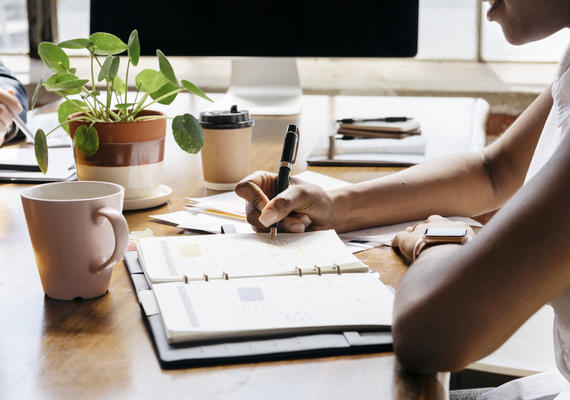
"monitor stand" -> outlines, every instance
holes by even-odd
[[[240,110],[249,110],[252,115],[290,115],[299,114],[301,110],[301,102],[302,90],[300,84],[296,61],[294,58],[252,58],[250,59],[232,59],[232,66],[230,86],[225,96],[208,108],[218,110],[229,109],[233,104],[237,104]]]

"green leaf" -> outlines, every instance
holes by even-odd
[[[69,58],[61,48],[54,44],[49,42],[41,42],[38,47],[38,53],[43,62],[48,68],[54,72],[59,73],[63,73],[67,72],[70,66]]]
[[[101,32],[97,32],[92,34],[88,39],[93,43],[94,49],[94,53],[98,55],[112,55],[119,54],[127,50],[128,46],[121,39],[114,35],[107,33]]]
[[[164,76],[172,83],[178,87],[178,82],[175,75],[174,71],[171,65],[164,54],[159,50],[157,50],[156,53],[158,58],[160,71],[161,71]]]
[[[112,87],[118,95],[121,95],[125,93],[125,85],[121,78],[117,76],[113,79],[112,83]]]
[[[73,39],[65,41],[58,43],[58,47],[62,48],[75,49],[80,49],[87,48],[92,44],[89,39],[81,38],[76,38],[78,39]]]
[[[131,107],[137,104],[138,103],[119,103],[121,104],[116,104],[115,107],[120,110],[125,111],[130,107]]]
[[[36,160],[41,171],[46,174],[48,167],[48,149],[46,137],[42,129],[38,129],[35,135],[34,140],[34,149]]]
[[[213,100],[208,97],[202,90],[191,82],[190,82],[186,80],[181,80],[181,82],[184,88],[190,92],[211,102],[213,102]]]
[[[140,44],[137,30],[136,29],[131,32],[128,42],[128,55],[133,65],[137,67],[138,63],[140,55]]]
[[[37,101],[38,96],[40,88],[41,88],[44,82],[42,77],[36,86],[36,87],[33,94],[31,104],[30,110],[33,110]]]
[[[111,82],[117,75],[118,71],[120,62],[120,58],[117,56],[113,56],[112,58],[111,65],[109,71],[108,78]]]
[[[43,85],[47,91],[56,92],[60,92],[67,95],[77,94],[80,92],[80,88],[86,84],[89,81],[85,79],[78,79],[75,75],[68,73],[64,73],[62,74],[57,74],[50,77]]]
[[[99,82],[105,79],[112,81],[117,74],[119,66],[120,60],[118,56],[107,56],[100,70],[98,77]]]
[[[135,76],[135,82],[137,87],[141,90],[149,94],[158,90],[168,82],[166,78],[161,72],[150,69],[145,69]]]
[[[88,157],[96,153],[99,147],[99,140],[98,135],[96,129],[92,126],[80,125],[76,131],[74,137],[74,143],[77,149],[83,153],[87,157]]]
[[[183,151],[194,154],[198,153],[204,144],[204,137],[202,127],[195,117],[187,113],[187,114],[176,116],[172,123],[173,134],[176,142]]]
[[[58,120],[60,124],[66,122],[69,116],[74,113],[83,111],[83,108],[87,108],[87,106],[84,102],[77,100],[67,100],[60,105],[58,109]],[[62,126],[65,131],[69,134],[70,133],[68,124],[63,124]]]
[[[178,89],[178,87],[170,82],[165,82],[167,83],[154,92],[150,93],[151,99],[155,100],[165,95]],[[173,94],[158,101],[158,103],[162,104],[167,105],[171,104],[174,99],[176,98],[178,93],[173,93]]]
[[[108,76],[109,70],[111,66],[112,58],[112,56],[107,56],[99,72],[97,80],[100,82]]]

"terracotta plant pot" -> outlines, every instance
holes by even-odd
[[[166,120],[161,118],[130,122],[98,122],[93,125],[97,131],[99,138],[99,150],[91,156],[86,157],[74,146],[78,180],[102,181],[120,184],[125,188],[125,200],[149,197],[158,191],[162,181],[162,170],[166,129]],[[91,125],[87,122],[73,121],[69,123],[70,133],[73,138],[78,127],[82,125]],[[145,110],[140,112],[138,116],[146,116],[151,115],[164,116],[162,112]],[[80,113],[70,115],[70,118],[78,117]]]

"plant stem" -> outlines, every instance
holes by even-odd
[[[88,122],[92,122],[92,119],[88,118],[87,118],[84,116],[78,116],[80,117],[73,118],[63,122],[58,125],[47,133],[46,132],[46,137],[60,127],[64,127],[62,126],[68,124],[73,121],[82,120]]]
[[[94,62],[93,64],[94,56],[94,51],[89,53],[91,53],[91,69],[92,87],[92,91],[93,93],[96,89],[94,77]],[[98,111],[96,105],[96,103],[94,103],[94,110],[96,114]]]
[[[124,103],[126,104],[128,102],[127,99],[128,87],[128,83],[129,69],[131,62],[129,57],[126,71],[125,88],[125,99]]]
[[[96,117],[88,112],[87,112],[83,109],[82,108],[82,112],[87,116],[92,119],[95,119]],[[65,99],[69,101],[71,101],[73,100],[67,97],[67,96],[62,94],[61,96]],[[89,111],[91,111],[90,109]]]
[[[109,120],[109,114],[111,103],[112,93],[109,79],[106,79],[106,83],[107,91],[106,95],[107,99],[106,104],[106,112],[107,114],[106,116]]]
[[[147,108],[153,104],[162,100],[168,97],[181,92],[185,90],[183,88],[179,88],[175,90],[165,94],[161,96],[149,103],[141,107],[138,107],[137,112],[138,113],[139,111]],[[146,100],[146,97],[143,99]],[[145,95],[148,96],[148,94]]]
[[[130,117],[132,117],[133,121],[139,111],[142,109],[145,109],[142,106],[144,102],[148,98],[149,94],[147,93],[146,92],[139,102],[133,109],[134,110],[130,113]]]

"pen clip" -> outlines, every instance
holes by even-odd
[[[299,147],[300,137],[300,132],[298,127],[297,127],[295,132],[297,136],[297,139],[295,151],[292,162],[293,165],[296,161],[297,156]]]

